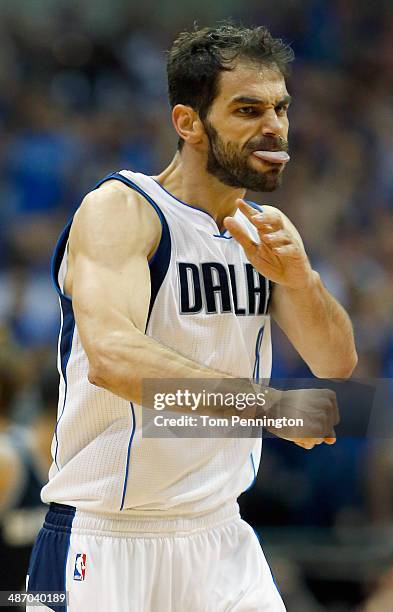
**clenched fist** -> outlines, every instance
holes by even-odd
[[[268,392],[268,403],[269,407],[266,413],[267,418],[282,419],[302,419],[303,426],[291,426],[281,427],[267,426],[267,430],[279,437],[293,442],[303,448],[310,449],[321,443],[333,444],[336,440],[334,427],[339,423],[339,414],[335,392],[328,389],[305,389],[281,391],[270,388]]]

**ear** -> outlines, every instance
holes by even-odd
[[[199,144],[202,140],[204,132],[202,123],[199,118],[198,114],[192,107],[180,104],[177,104],[172,111],[172,121],[175,129],[178,134],[186,143],[193,144]]]

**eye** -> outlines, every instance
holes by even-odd
[[[288,109],[288,105],[286,104],[284,105],[280,105],[275,108],[276,114],[279,116],[285,116],[287,113]]]
[[[258,110],[255,107],[251,106],[245,106],[247,107],[242,107],[238,108],[236,112],[242,115],[249,116],[255,116],[258,114]]]

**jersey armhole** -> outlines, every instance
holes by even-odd
[[[171,237],[169,227],[164,214],[155,201],[138,185],[118,172],[115,172],[108,175],[96,184],[93,191],[109,180],[118,180],[140,194],[154,209],[159,218],[162,229],[160,241],[155,251],[148,262],[150,271],[151,281],[151,296],[147,322],[146,327],[147,327],[155,300],[163,282],[169,267],[171,256]],[[65,227],[57,243],[51,263],[51,273],[52,281],[60,299],[72,304],[72,298],[65,293],[59,279],[62,266],[67,248],[70,230],[73,220],[73,216]]]
[[[68,240],[71,227],[73,220],[73,216],[64,228],[56,245],[54,253],[51,262],[51,276],[53,284],[60,298],[70,302],[72,302],[72,298],[64,292],[64,288],[60,284],[59,276],[64,260],[68,246]]]
[[[160,221],[162,231],[160,240],[155,250],[148,261],[149,261],[149,267],[151,267],[156,259],[163,255],[159,254],[170,245],[170,234],[168,225],[165,216],[160,208],[154,200],[137,184],[123,175],[119,172],[115,172],[106,176],[95,185],[94,190],[111,180],[116,180],[123,183],[143,197],[152,207],[155,211]]]
[[[151,281],[151,296],[146,326],[146,330],[156,298],[164,280],[170,264],[172,246],[171,245],[171,237],[169,227],[164,214],[153,198],[144,191],[138,184],[118,172],[115,172],[103,178],[95,187],[96,189],[109,180],[118,180],[139,194],[152,206],[159,218],[162,230],[160,241],[155,251],[148,262],[150,271]]]

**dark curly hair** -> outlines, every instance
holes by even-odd
[[[235,59],[240,58],[277,67],[285,77],[289,71],[289,64],[294,58],[294,53],[290,46],[279,39],[273,38],[267,28],[263,26],[249,28],[235,25],[231,22],[226,21],[213,28],[207,27],[200,29],[196,25],[193,31],[186,31],[181,33],[174,42],[168,54],[167,61],[168,91],[171,108],[178,104],[182,104],[190,106],[197,111],[201,119],[205,119],[209,109],[218,92],[219,74],[225,70],[231,70]],[[184,141],[179,139],[179,149],[181,149]]]

